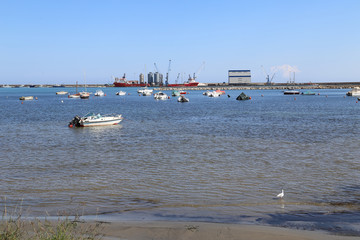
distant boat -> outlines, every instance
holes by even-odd
[[[32,96],[23,96],[18,99],[20,100],[32,100],[35,98]]]
[[[360,88],[358,87],[354,87],[354,88],[350,90],[350,91],[345,94],[348,96],[360,96]]]
[[[175,90],[172,91],[172,96],[180,96],[180,92]]]
[[[68,98],[80,98],[80,93],[78,91],[78,81],[76,81],[76,93],[74,94],[70,94],[69,93]]]
[[[294,90],[286,90],[288,91],[284,91],[284,95],[296,95],[300,94],[300,91]]]
[[[114,83],[113,83],[115,87],[145,87],[149,85],[145,83],[138,83],[138,81],[127,81],[125,75],[125,73],[122,78],[118,79],[120,78],[115,78],[115,79]]]
[[[96,91],[94,95],[97,96],[101,96],[99,97],[105,96],[105,93],[101,90],[100,89]]]
[[[120,92],[116,92],[116,95],[122,96],[126,95],[126,92],[122,91],[118,91]]]
[[[145,96],[151,96],[153,92],[153,90],[151,89],[145,89],[142,91],[142,95]]]
[[[166,94],[162,92],[159,92],[154,94],[154,99],[159,100],[165,100],[169,98]]]
[[[247,95],[243,92],[235,99],[238,100],[250,100],[251,98],[251,97]]]
[[[306,91],[301,93],[303,95],[316,95],[316,93],[314,92],[309,91]]]
[[[179,102],[189,102],[189,99],[182,95],[180,95],[177,100]]]
[[[80,92],[79,95],[80,93],[80,98],[83,99],[88,99],[90,97],[90,93],[88,92]]]
[[[58,91],[57,93],[56,91],[56,95],[64,95],[69,93],[65,91]]]

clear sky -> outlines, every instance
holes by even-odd
[[[64,0],[58,1],[40,0],[0,0],[0,84],[22,84],[69,83],[82,82],[86,74],[86,83],[112,83],[112,76],[121,76],[126,73],[128,79],[137,79],[141,72],[155,71],[154,62],[163,74],[167,72],[170,58],[171,62],[170,83],[174,81],[179,72],[185,81],[188,75],[198,71],[204,61],[206,66],[198,73],[198,82],[227,82],[228,70],[241,69],[251,69],[253,82],[265,82],[265,72],[272,75],[275,71],[274,82],[285,82],[289,80],[289,69],[296,72],[296,82],[327,82],[360,81],[360,0],[303,0],[299,1],[279,0],[254,0],[250,1],[232,0],[183,0],[179,1],[165,0]]]

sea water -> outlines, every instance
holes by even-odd
[[[355,97],[344,97],[348,89],[328,90],[314,90],[318,94],[311,96],[300,95],[287,96],[280,90],[243,90],[252,99],[244,102],[235,100],[242,90],[231,90],[219,98],[210,98],[202,95],[202,91],[188,91],[189,103],[178,103],[176,96],[162,102],[151,97],[139,96],[135,88],[103,88],[106,97],[91,97],[87,100],[69,98],[65,95],[55,95],[59,88],[0,88],[0,195],[2,199],[2,207],[20,207],[30,216],[49,216],[68,215],[94,216],[111,219],[189,220],[196,221],[270,224],[284,226],[307,228],[309,221],[314,229],[331,229],[335,226],[338,231],[358,235],[360,218],[360,164],[360,143],[359,139],[360,105]],[[89,128],[68,128],[68,123],[76,115],[84,115],[89,112],[108,114],[123,114],[124,120],[119,125]],[[19,97],[30,95],[38,98],[32,101],[20,101]],[[282,200],[275,197],[283,188],[286,194]],[[114,95],[119,89],[128,92],[125,96]],[[72,88],[60,89],[75,93]],[[165,91],[170,97],[172,91]]]

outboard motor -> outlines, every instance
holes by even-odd
[[[80,117],[76,115],[69,123],[69,125],[68,125],[70,128],[75,127],[80,127],[80,122],[81,118]]]

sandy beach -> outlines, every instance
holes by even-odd
[[[186,239],[193,240],[213,240],[224,239],[231,240],[254,239],[263,240],[261,239],[276,240],[288,239],[297,240],[315,240],[349,239],[359,239],[358,237],[331,235],[325,232],[317,231],[312,231],[298,230],[274,227],[253,225],[226,224],[214,223],[186,222],[159,222],[103,222],[101,225],[99,230],[103,237],[102,239],[111,240],[115,239],[128,240],[148,240],[152,239],[161,240],[181,240]],[[86,223],[80,223],[85,225],[94,224],[94,222],[88,222]]]

